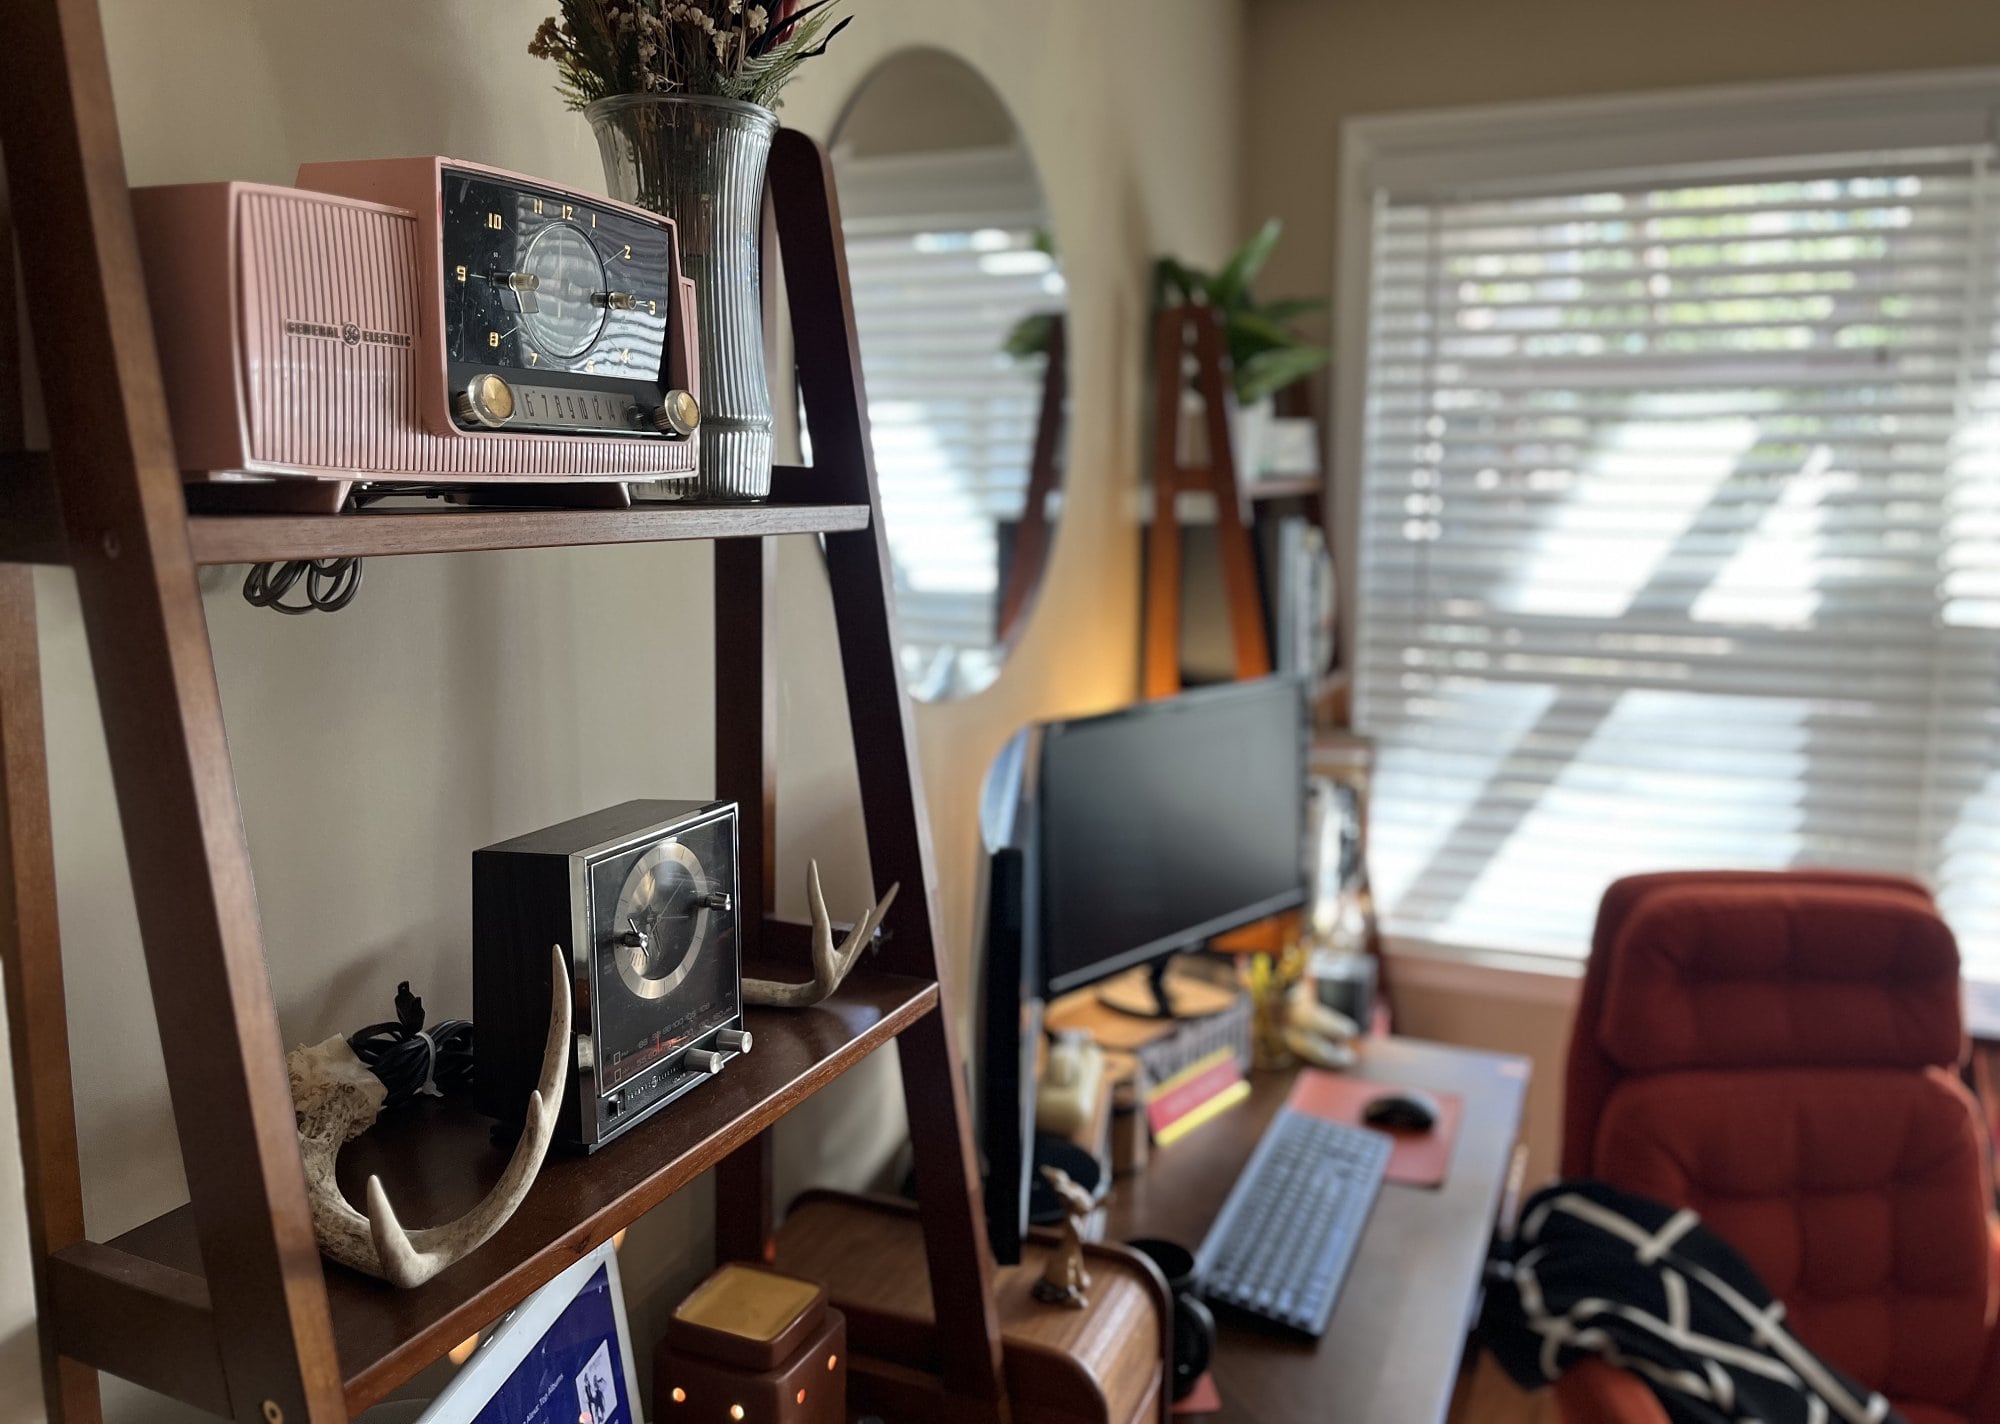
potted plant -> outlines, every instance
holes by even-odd
[[[558,89],[570,107],[584,112],[596,134],[611,196],[663,213],[676,220],[683,267],[696,284],[703,413],[698,498],[753,499],[769,495],[774,432],[763,355],[759,250],[764,179],[780,95],[804,63],[818,55],[850,19],[834,17],[841,0],[561,0],[561,15],[542,22],[528,51],[558,66]]]
[[[1230,418],[1239,478],[1252,482],[1263,474],[1300,472],[1286,469],[1267,469],[1266,452],[1276,453],[1274,394],[1322,369],[1330,360],[1330,350],[1301,340],[1293,328],[1298,319],[1326,308],[1324,298],[1293,298],[1265,302],[1257,299],[1252,289],[1282,234],[1281,223],[1273,217],[1212,274],[1170,257],[1157,259],[1154,272],[1154,309],[1179,303],[1212,306],[1221,316],[1230,359],[1233,406]],[[1308,421],[1304,444],[1310,453],[1314,442]]]

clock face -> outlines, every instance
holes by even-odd
[[[736,890],[731,822],[718,819],[605,858],[592,866],[593,1003],[599,1093],[618,1086],[736,1016],[738,976],[733,905]]]
[[[442,194],[443,328],[451,388],[462,392],[483,376],[504,379],[513,397],[505,428],[599,432],[621,435],[658,434],[649,417],[663,400],[662,371],[676,295],[669,224],[567,195],[446,169]],[[462,414],[461,424],[473,429],[497,423]]]
[[[697,961],[707,935],[710,894],[727,892],[711,886],[699,859],[677,840],[658,844],[640,857],[626,877],[613,913],[611,956],[627,989],[642,999],[659,999],[684,982]]]

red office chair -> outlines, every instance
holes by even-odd
[[[1983,1131],[1953,1068],[1963,1052],[1956,944],[1920,885],[1882,875],[1713,873],[1646,876],[1617,882],[1602,901],[1568,1061],[1563,1171],[1693,1209],[1747,1259],[1784,1304],[1797,1337],[1864,1384],[1891,1397],[1913,1424],[2000,1424],[2000,1353],[1994,1329],[1996,1262],[1987,1204],[1992,1201]],[[1593,1360],[1566,1373],[1557,1390],[1565,1424],[1663,1424],[1665,1414],[1639,1379]]]

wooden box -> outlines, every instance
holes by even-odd
[[[997,1269],[994,1278],[1005,1373],[1015,1424],[1166,1424],[1171,1406],[1165,1371],[1171,1348],[1171,1301],[1165,1282],[1151,1262],[1120,1245],[1085,1243],[1086,1261],[1092,1279],[1087,1310],[1040,1304],[1030,1294],[1058,1237],[1052,1232],[1032,1232],[1019,1266]],[[798,1198],[778,1232],[774,1265],[783,1272],[823,1283],[830,1299],[847,1318],[851,1359],[849,1391],[852,1406],[900,1422],[951,1420],[936,1373],[941,1359],[919,1216],[913,1203],[815,1190]]]

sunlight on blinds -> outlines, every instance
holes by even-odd
[[[861,231],[850,225],[846,241],[885,523],[897,533],[892,549],[906,675],[920,691],[942,667],[983,687],[997,666],[998,524],[1021,518],[1043,377],[1039,363],[1011,360],[1002,350],[1009,333],[1022,318],[1060,304],[1063,280],[1030,224],[944,231],[919,219],[902,227],[877,219]],[[979,658],[991,662],[983,675],[962,660]]]
[[[1839,866],[1911,872],[1935,886],[1975,974],[2000,980],[2000,244],[2000,188],[1983,155],[1932,155],[1884,168],[1472,200],[1380,202],[1375,233],[1361,539],[1357,723],[1379,740],[1370,829],[1371,868],[1387,931],[1413,940],[1578,955],[1586,952],[1597,897],[1620,874],[1673,868]]]

